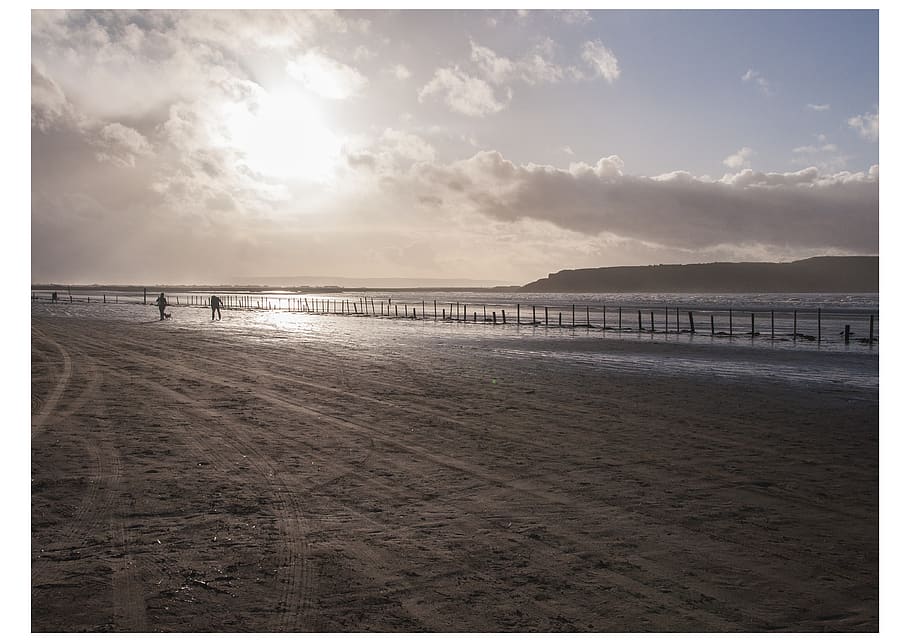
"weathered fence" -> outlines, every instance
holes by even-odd
[[[275,296],[251,294],[225,294],[220,296],[222,309],[264,311],[275,310],[320,315],[341,315],[407,319],[439,322],[522,326],[655,335],[700,335],[721,338],[746,337],[768,337],[775,341],[809,342],[854,341],[871,344],[878,342],[876,311],[824,310],[820,308],[794,308],[785,310],[772,308],[737,309],[697,308],[665,305],[659,306],[633,306],[636,324],[623,323],[629,316],[629,307],[567,303],[552,305],[511,303],[506,307],[500,302],[495,310],[486,303],[432,300],[432,306],[425,300],[395,300],[391,298],[376,299],[365,294],[357,297],[297,296]],[[168,297],[169,306],[210,308],[210,296],[182,292]],[[94,302],[103,304],[138,303],[150,304],[144,292],[141,298],[105,293],[94,293]],[[51,300],[58,303],[92,303],[93,295],[77,296],[59,294],[55,300],[50,292],[32,292],[32,300]],[[779,314],[792,314],[792,327],[781,327]],[[850,329],[861,327],[867,321],[868,331],[861,334]],[[681,315],[688,320],[688,324],[681,324]]]

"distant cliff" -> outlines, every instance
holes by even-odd
[[[733,293],[756,292],[879,292],[879,258],[875,256],[831,256],[812,258],[786,263],[743,262],[739,263],[676,264],[644,266],[611,267],[564,270],[523,286],[520,291],[533,292],[714,292]]]

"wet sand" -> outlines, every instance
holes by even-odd
[[[32,631],[878,631],[878,391],[828,383],[628,371],[564,360],[440,345],[434,349],[357,346],[324,339],[274,340],[262,331],[231,333],[166,323],[32,317]],[[606,341],[594,350],[629,350]]]

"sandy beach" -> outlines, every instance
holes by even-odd
[[[797,355],[766,351],[736,355],[736,362],[753,358],[769,376],[722,376],[709,367],[696,372],[607,368],[598,359],[552,358],[566,343],[489,345],[448,342],[365,344],[316,335],[280,337],[264,328],[222,333],[219,326],[32,315],[32,548],[32,631],[270,631],[616,632],[621,631],[877,631],[879,627],[878,389],[844,384],[836,366],[856,355]],[[669,354],[699,360],[705,348],[591,339],[572,349],[621,361],[633,352],[649,354],[658,364]],[[802,358],[835,374],[808,382],[772,376]],[[383,320],[360,319],[365,333]]]

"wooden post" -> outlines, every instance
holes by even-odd
[[[693,313],[690,311],[688,311],[688,315],[690,328],[690,333],[694,334],[695,333],[695,329],[693,317]]]
[[[604,304],[602,312],[602,322],[603,330],[605,333],[606,327],[606,307]]]
[[[712,314],[710,315],[711,327],[711,333],[712,337],[715,333],[714,316],[713,314]]]
[[[422,301],[422,318],[425,318],[426,316],[425,305],[425,301]]]
[[[395,306],[395,316],[398,317],[399,315],[398,311],[398,307],[396,303]]]
[[[821,328],[821,308],[818,308],[817,313],[817,341],[820,345],[821,341],[821,337],[822,333]]]
[[[752,313],[751,314],[751,334],[754,338],[755,332],[755,316],[754,312]]]
[[[652,309],[650,312],[651,330],[650,330],[652,334],[653,334],[655,330],[654,317],[654,313]]]
[[[574,328],[576,324],[575,321],[575,304],[573,304],[572,307],[572,327]]]
[[[434,321],[438,320],[437,319],[437,300],[434,299],[433,303],[434,315]]]
[[[560,310],[558,317],[558,321],[559,327],[562,327],[561,318],[562,320],[562,314]]]
[[[618,322],[619,324],[619,331],[622,332],[622,308],[620,305],[619,310]]]
[[[847,324],[844,331],[845,344],[849,344],[850,338],[850,326],[851,325]]]
[[[870,314],[869,340],[870,346],[870,348],[872,344],[874,339],[874,314],[872,314],[871,316]]]
[[[665,306],[665,334],[668,334],[668,307]]]
[[[475,310],[473,313],[473,322],[476,323],[476,318],[477,314]]]
[[[532,325],[536,325],[536,305],[532,305]]]
[[[548,308],[549,307],[545,306],[545,326],[548,326]]]
[[[771,313],[771,335],[772,341],[775,337],[775,328],[774,315],[774,311],[772,308]]]
[[[496,325],[497,321],[497,315],[495,311],[492,312],[493,318],[493,324]]]
[[[680,308],[676,307],[676,331],[678,335],[680,332],[680,324],[679,309]]]
[[[502,311],[501,309],[502,315],[502,323],[505,324],[506,324],[506,314],[504,308]]]
[[[143,305],[146,305],[147,301],[146,302],[147,292],[146,288],[143,288]]]
[[[463,321],[467,322],[466,321],[466,304],[464,304],[463,309]]]
[[[590,319],[589,306],[586,306],[586,324],[589,328],[590,326]]]
[[[640,333],[643,329],[642,321],[641,310],[638,310],[638,329]]]
[[[412,307],[412,316],[415,321],[417,319],[416,314],[416,307]]]
[[[445,321],[445,311],[443,307],[442,314],[442,320]]]
[[[733,334],[733,313],[731,308],[729,311],[729,333],[731,337]]]
[[[520,304],[516,304],[517,313],[516,311],[517,326],[521,324],[520,309]]]
[[[793,328],[793,341],[796,342],[797,338],[797,311],[798,310],[794,309]]]

